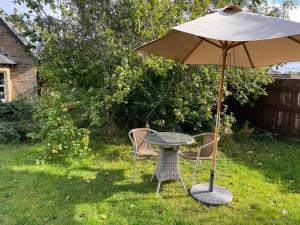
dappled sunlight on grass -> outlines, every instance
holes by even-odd
[[[225,224],[300,224],[299,193],[298,175],[299,165],[295,162],[300,160],[299,146],[274,140],[271,144],[253,140],[238,143],[232,140],[221,143],[218,164],[218,174],[215,184],[223,186],[232,191],[234,198],[233,202],[227,206],[215,207],[208,207],[200,204],[183,191],[179,181],[163,182],[160,196],[156,196],[155,192],[157,183],[155,178],[151,183],[150,179],[155,169],[157,159],[138,160],[138,178],[133,182],[133,170],[131,156],[131,147],[127,145],[112,145],[97,143],[92,144],[93,154],[87,159],[77,161],[69,160],[67,164],[47,164],[35,165],[33,159],[41,153],[42,146],[38,145],[31,146],[21,145],[11,146],[7,148],[0,146],[0,153],[7,158],[0,160],[0,207],[0,224],[6,225],[15,224],[57,224],[61,225],[78,224]],[[191,188],[194,163],[180,158],[179,165],[182,176],[187,188]],[[203,172],[200,167],[197,178],[198,183],[207,182],[209,178],[210,162],[203,162]],[[284,162],[272,159],[280,157]]]

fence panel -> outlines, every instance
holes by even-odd
[[[300,139],[300,79],[277,79],[270,85],[267,88],[268,95],[260,98],[254,107],[246,106],[240,106],[236,104],[231,104],[231,109],[234,113],[238,121],[243,121],[247,120],[253,125],[260,128],[274,132],[278,133],[280,135]]]

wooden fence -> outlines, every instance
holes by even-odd
[[[231,110],[235,115],[238,121],[242,122],[248,120],[253,126],[277,133],[280,135],[293,138],[300,139],[300,79],[276,79],[272,84],[267,87],[268,95],[260,98],[257,103],[253,107],[247,106],[242,107],[235,103],[231,104]]]

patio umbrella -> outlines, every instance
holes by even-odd
[[[242,10],[239,6],[233,5],[218,11],[180,25],[173,27],[167,34],[160,38],[142,46],[137,49],[139,51],[165,57],[186,64],[214,64],[221,65],[221,74],[219,82],[219,90],[217,108],[217,112],[212,160],[212,164],[209,184],[200,184],[194,185],[191,189],[191,194],[203,203],[214,205],[229,203],[232,199],[232,194],[224,188],[214,185],[214,176],[216,168],[217,146],[217,139],[219,131],[221,104],[222,97],[225,66],[237,66],[255,68],[280,63],[300,60],[300,23],[285,20],[256,14]]]

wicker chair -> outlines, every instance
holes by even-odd
[[[196,182],[196,178],[198,166],[198,161],[200,161],[200,165],[202,170],[203,170],[202,164],[202,160],[212,160],[213,147],[214,143],[214,133],[201,133],[203,134],[194,135],[196,148],[194,149],[197,151],[182,151],[178,153],[183,157],[183,158],[196,161],[195,162],[194,175],[193,180],[193,184],[197,183]],[[218,137],[218,142],[220,138],[221,137]]]
[[[133,152],[134,168],[134,180],[136,177],[137,170],[136,166],[137,162],[137,157],[143,158],[148,157],[155,157],[159,155],[157,150],[153,149],[152,149],[150,144],[144,140],[145,136],[150,133],[156,133],[156,131],[148,128],[137,128],[132,130],[128,133],[128,134],[131,141],[133,145],[133,149],[132,154]]]

